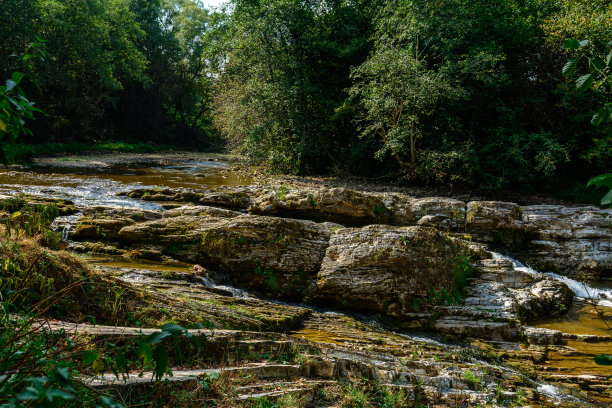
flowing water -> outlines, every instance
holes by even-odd
[[[73,200],[77,206],[105,205],[156,210],[160,208],[159,204],[118,196],[118,192],[141,188],[183,188],[206,189],[222,186],[234,186],[251,184],[252,180],[228,171],[227,164],[202,157],[185,157],[174,155],[170,157],[141,158],[135,161],[112,158],[74,158],[57,160],[32,167],[0,168],[0,195],[27,194],[37,196]],[[531,324],[540,327],[560,330],[566,333],[605,336],[611,336],[612,332],[603,317],[612,320],[612,289],[589,283],[584,283],[551,273],[545,274],[567,284],[574,292],[577,299],[566,315],[560,318],[549,319]],[[170,263],[128,259],[116,256],[91,256],[87,260],[95,266],[125,270],[120,278],[129,282],[140,283],[162,278],[168,273],[188,274],[192,265],[176,262]],[[570,341],[568,345],[577,351],[573,356],[551,354],[548,365],[568,368],[574,373],[609,374],[609,369],[596,366],[591,356],[612,351],[612,342],[589,343]],[[249,293],[236,288],[216,284],[208,278],[202,277],[190,283],[220,290],[239,298],[249,298]],[[53,226],[67,238],[78,220],[78,215],[59,217]],[[545,384],[538,384],[538,391],[560,401],[558,388]],[[517,271],[533,274],[541,273],[509,257]],[[432,344],[443,345],[434,339],[412,335],[403,335],[414,340]],[[302,334],[307,337],[335,337],[330,334],[305,330]],[[587,298],[595,301],[597,309],[586,303]],[[321,313],[338,314],[334,311],[316,310]]]
[[[226,163],[208,160],[186,160],[173,156],[172,159],[160,160],[155,158],[148,161],[118,161],[110,165],[105,158],[95,159],[87,158],[64,161],[59,160],[30,167],[0,168],[0,195],[12,195],[20,193],[43,197],[70,199],[80,206],[106,205],[147,209],[159,209],[159,204],[137,200],[126,197],[116,196],[118,192],[141,188],[184,188],[205,189],[222,186],[232,186],[249,184],[250,180],[236,173],[228,172]]]

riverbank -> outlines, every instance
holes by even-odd
[[[478,200],[471,197],[414,196],[380,184],[377,189],[342,188],[328,180],[264,177],[243,166],[237,171],[230,157],[183,153],[42,159],[29,168],[11,168],[0,179],[0,188],[8,201],[24,191],[60,204],[74,214],[56,218],[54,226],[67,250],[85,255],[84,261],[122,293],[134,294],[132,303],[111,292],[105,306],[117,308],[126,318],[113,324],[152,327],[168,323],[198,325],[223,333],[225,356],[230,356],[232,370],[278,376],[273,386],[258,378],[248,383],[253,392],[231,393],[247,385],[224,385],[225,395],[215,394],[188,382],[175,384],[176,391],[208,401],[225,401],[221,406],[254,406],[250,398],[276,399],[309,397],[296,406],[349,406],[358,393],[374,406],[383,406],[387,389],[406,404],[496,406],[526,405],[603,406],[611,401],[605,367],[593,367],[592,358],[608,346],[605,334],[573,333],[569,325],[559,331],[550,326],[531,327],[532,318],[585,316],[586,311],[575,308],[575,292],[557,278],[525,267],[514,259],[532,259],[558,268],[557,272],[572,276],[576,271],[595,280],[609,276],[609,211],[591,207],[548,205],[521,206],[515,203]],[[210,362],[197,358],[188,365],[174,364],[177,379],[197,375],[200,380],[227,362],[211,351]],[[269,358],[288,342],[301,351],[282,360],[294,368],[280,371]],[[112,386],[127,395],[141,385],[129,382]],[[91,384],[111,386],[109,378],[93,376]],[[283,334],[273,340],[260,332]],[[11,207],[8,219],[20,209]],[[146,299],[141,308],[133,301]],[[168,406],[176,402],[166,395]],[[405,390],[401,399],[396,390]]]

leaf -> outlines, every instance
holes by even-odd
[[[17,82],[16,82],[12,80],[6,80],[6,86],[5,91],[8,92],[15,88],[17,86]]]
[[[11,79],[18,85],[25,75],[22,73],[16,71],[12,73]]]
[[[65,381],[68,381],[70,378],[69,372],[69,368],[67,367],[57,367],[56,370],[57,377]]]
[[[54,388],[50,388],[45,393],[46,397],[49,401],[53,401],[56,399],[64,400],[64,401],[72,399],[74,399],[73,395],[67,392],[60,389]]]
[[[121,351],[117,353],[116,360],[116,365],[117,367],[122,373],[127,374],[129,371],[127,360],[126,355],[125,357],[125,352]]]
[[[603,70],[605,67],[603,63],[600,60],[596,59],[591,59],[589,62],[589,67],[592,73],[594,70],[595,72],[599,71],[603,71]]]
[[[175,337],[180,335],[188,331],[183,327],[179,325],[170,323],[166,324],[161,327],[162,331],[170,333],[171,335]]]
[[[601,203],[602,206],[609,205],[612,207],[612,189],[602,198]]]
[[[40,397],[40,393],[36,388],[32,387],[27,387],[24,391],[17,395],[17,399],[21,401],[34,400],[38,400]]]
[[[122,404],[117,402],[112,398],[107,396],[102,396],[101,399],[102,403],[108,408],[124,408],[126,407]]]
[[[143,341],[139,341],[138,344],[138,354],[143,360],[143,364],[146,365],[150,363],[152,359],[152,349],[151,345],[146,343]]]
[[[593,82],[593,78],[591,74],[585,74],[577,79],[576,82],[576,88],[581,92],[583,92],[591,88]]]
[[[592,186],[592,185],[598,187],[604,186],[610,188],[612,188],[612,173],[608,173],[602,175],[591,178],[587,184],[587,187]]]
[[[168,367],[168,355],[166,350],[162,345],[156,347],[153,354],[153,358],[155,362],[156,366],[155,367],[155,371],[154,375],[156,380],[160,380],[165,373]]]
[[[586,46],[587,44],[588,46],[589,41],[587,40],[582,40],[584,41],[580,41],[579,45],[581,48]]]
[[[576,40],[572,38],[565,40],[562,47],[564,49],[577,49],[580,47],[580,43]]]
[[[566,76],[572,75],[575,70],[580,59],[580,57],[576,58],[571,59],[563,66],[562,70],[562,74]]]
[[[85,351],[81,356],[81,359],[85,364],[90,365],[94,363],[98,358],[99,357],[99,353],[91,350],[87,350],[89,351]]]
[[[610,366],[612,366],[612,355],[599,355],[594,358],[595,363],[599,365]]]
[[[599,109],[593,116],[591,122],[592,125],[596,126],[601,124],[605,119],[607,113],[605,109]]]
[[[4,121],[0,119],[0,130],[4,132],[6,132],[6,129],[7,127]]]
[[[147,344],[151,345],[156,344],[160,342],[165,338],[171,336],[171,333],[166,331],[159,331],[161,332],[156,332],[152,333],[144,338],[143,341]]]

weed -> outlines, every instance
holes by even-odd
[[[470,386],[478,388],[480,385],[481,381],[482,380],[478,377],[468,369],[463,373],[463,378]]]

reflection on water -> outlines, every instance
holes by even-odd
[[[539,321],[534,326],[552,329],[561,331],[565,333],[585,335],[612,336],[612,308],[599,306],[595,309],[592,305],[581,302],[574,302],[566,314],[557,318],[553,318]],[[602,316],[598,315],[597,311],[601,312]]]
[[[0,169],[0,194],[12,194],[21,193],[47,197],[72,199],[78,205],[113,205],[125,207],[136,207],[146,209],[159,209],[156,203],[138,201],[125,197],[116,197],[117,192],[138,188],[152,188],[156,187],[204,189],[221,186],[247,185],[250,181],[235,173],[225,171],[226,164],[212,161],[186,161],[184,162],[170,162],[149,167],[137,164],[117,166],[104,165],[64,167],[33,167],[29,169]]]

